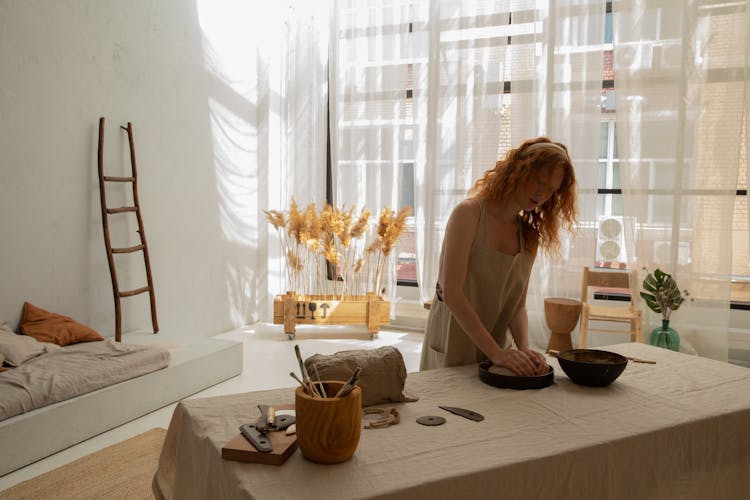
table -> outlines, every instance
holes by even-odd
[[[282,467],[222,460],[220,448],[236,434],[239,425],[256,417],[256,404],[293,403],[293,388],[181,401],[175,409],[154,480],[154,490],[158,498],[225,498],[290,499],[341,498],[435,499],[452,498],[746,498],[750,485],[750,369],[645,345],[629,343],[605,347],[620,354],[657,361],[655,365],[630,362],[620,378],[606,388],[589,388],[571,383],[551,357],[556,384],[540,390],[516,391],[491,387],[478,381],[476,365],[408,374],[407,390],[421,398],[418,402],[398,404],[402,422],[392,427],[364,431],[353,459],[338,465],[320,465],[307,461],[297,450]],[[477,423],[443,411],[437,405],[459,406],[483,413],[485,420]],[[427,427],[415,423],[417,416],[440,415],[448,420],[443,426]]]

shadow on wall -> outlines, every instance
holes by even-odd
[[[249,3],[225,5],[221,2],[198,0],[198,13],[202,36],[204,64],[210,79],[208,110],[218,204],[218,219],[226,278],[226,295],[230,327],[240,326],[254,321],[258,318],[259,305],[258,292],[265,281],[265,265],[259,262],[258,254],[260,218],[262,214],[259,208],[264,188],[261,183],[265,175],[259,170],[258,153],[257,31],[252,24],[257,23],[258,13]]]
[[[85,5],[29,2],[0,2],[3,42],[0,46],[0,65],[4,68],[0,107],[0,163],[3,167],[0,185],[0,256],[0,320],[16,326],[25,300],[76,319],[109,336],[114,333],[114,311],[111,282],[104,245],[97,178],[97,126],[100,115],[106,117],[105,160],[107,175],[120,176],[129,168],[127,139],[118,126],[133,122],[139,179],[139,195],[149,248],[161,331],[206,336],[252,321],[256,312],[257,264],[259,174],[257,162],[256,70],[253,28],[243,21],[257,15],[244,6],[201,0],[192,6],[183,2],[90,2]],[[123,304],[123,332],[150,328],[150,312],[144,295]],[[139,274],[144,267],[136,261],[122,264],[123,289],[143,287]],[[133,222],[115,231],[124,246],[134,233]]]

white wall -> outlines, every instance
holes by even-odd
[[[24,301],[74,318],[109,336],[114,335],[114,306],[102,232],[97,175],[96,151],[99,116],[107,117],[105,164],[108,175],[125,175],[129,168],[126,137],[118,125],[133,122],[138,166],[140,200],[151,257],[161,332],[209,336],[255,320],[256,307],[258,206],[255,88],[255,49],[249,45],[231,72],[218,47],[236,45],[207,31],[215,2],[123,0],[3,0],[0,4],[0,320],[17,327]],[[124,332],[151,328],[146,294],[124,301]],[[125,288],[146,285],[139,259],[134,266],[126,257],[119,277]],[[115,231],[115,238],[128,239],[122,231]],[[136,239],[133,223],[126,234]],[[120,206],[113,192],[113,205]]]

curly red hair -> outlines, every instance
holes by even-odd
[[[572,231],[577,219],[576,184],[574,169],[566,148],[563,144],[554,142],[544,136],[526,140],[517,148],[508,150],[504,158],[496,162],[494,168],[487,170],[469,191],[469,197],[477,199],[497,199],[503,201],[509,199],[529,176],[543,168],[561,166],[564,170],[564,176],[559,189],[543,204],[532,211],[521,211],[520,214],[526,228],[525,234],[532,236],[532,249],[540,245],[547,253],[558,253],[560,245],[560,226],[564,226],[568,231]],[[549,143],[560,147],[540,147],[530,148],[533,144]]]

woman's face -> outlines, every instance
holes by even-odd
[[[564,167],[560,165],[546,166],[535,170],[531,174],[520,186],[516,194],[516,201],[523,211],[532,211],[543,204],[556,192],[560,189],[564,178]]]

